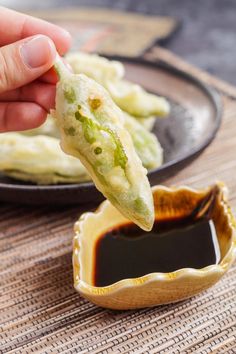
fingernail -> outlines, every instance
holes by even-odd
[[[25,64],[26,65],[31,68],[37,68],[42,66],[48,63],[48,62],[52,62],[56,55],[56,49],[54,44],[51,39],[45,36],[41,35],[39,35],[23,43],[23,44],[20,48],[20,52],[23,60]]]

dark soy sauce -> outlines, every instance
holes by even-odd
[[[122,279],[139,277],[154,272],[171,272],[183,268],[194,268],[199,269],[212,264],[217,264],[220,259],[220,252],[215,227],[213,221],[205,216],[197,220],[182,219],[176,220],[166,220],[156,222],[151,232],[145,232],[132,223],[120,226],[101,235],[97,242],[95,252],[94,286],[106,286]]]

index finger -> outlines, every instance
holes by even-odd
[[[47,36],[51,38],[55,44],[56,48],[60,55],[63,55],[70,48],[71,42],[71,37],[68,31],[60,27],[43,20],[27,15],[20,13],[14,11],[0,6],[0,16],[1,20],[0,31],[0,47],[28,37],[38,34],[42,34]]]

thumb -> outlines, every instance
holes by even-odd
[[[56,54],[56,49],[54,44],[51,39],[43,35],[37,35],[0,48],[0,93],[15,89],[24,85],[36,79],[46,72],[52,67]]]

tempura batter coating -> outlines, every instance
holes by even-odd
[[[72,74],[65,69],[60,59],[55,65],[56,69],[59,73],[60,79],[57,85],[56,104],[56,110],[53,114],[56,116],[61,133],[61,147],[67,153],[80,159],[88,171],[96,186],[103,194],[121,213],[144,229],[151,230],[154,220],[154,213],[153,200],[150,186],[146,174],[147,173],[135,151],[130,135],[124,127],[124,117],[122,112],[115,104],[105,89],[97,83],[84,75],[78,75]]]
[[[40,184],[71,183],[82,182],[90,180],[90,177],[84,167],[79,160],[71,156],[66,155],[61,149],[59,144],[59,140],[52,137],[40,135],[31,137],[25,136],[19,133],[1,133],[0,138],[1,153],[0,156],[0,171],[7,175],[21,180],[34,182]]]

